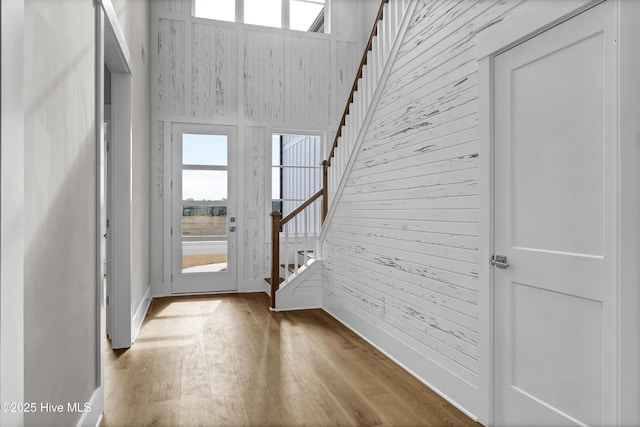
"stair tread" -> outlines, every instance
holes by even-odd
[[[265,278],[265,281],[270,284],[271,284],[272,281],[271,278]],[[279,284],[283,283],[284,282],[284,278],[280,277],[279,278]]]
[[[292,264],[284,265],[286,264],[281,264],[281,267],[286,268],[291,272],[294,272],[296,268],[296,264]],[[297,267],[298,268],[302,267],[303,266],[302,264],[298,264]]]

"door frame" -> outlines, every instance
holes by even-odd
[[[640,110],[640,84],[635,77],[640,69],[640,58],[632,44],[640,35],[640,30],[634,27],[634,19],[640,16],[640,2],[609,0],[615,2],[618,19],[619,75],[618,87],[619,117],[618,139],[620,156],[618,175],[620,188],[618,212],[619,221],[618,300],[618,354],[619,366],[617,382],[620,392],[618,404],[619,423],[633,425],[640,423],[640,410],[635,403],[640,397],[640,369],[637,365],[640,355],[640,340],[637,335],[637,325],[640,325],[639,300],[640,267],[636,261],[640,255],[640,245],[633,236],[640,236],[640,226],[635,219],[640,218],[640,197],[637,187],[640,177],[637,164],[640,159],[640,146],[638,138],[640,131],[636,113]],[[479,237],[479,270],[480,364],[479,390],[483,403],[478,418],[484,425],[493,425],[494,369],[494,273],[489,261],[494,252],[494,183],[494,88],[493,81],[495,56],[528,39],[606,0],[568,0],[560,2],[546,2],[544,9],[528,1],[495,25],[488,27],[477,35],[477,58],[479,70],[479,98],[480,104],[479,137]]]
[[[119,197],[114,197],[106,215],[110,222],[108,236],[111,241],[111,256],[107,256],[107,268],[109,304],[108,313],[112,320],[111,340],[113,348],[127,348],[131,346],[133,338],[133,330],[131,322],[132,236],[132,196],[131,192],[132,172],[132,139],[131,135],[132,121],[132,77],[131,56],[111,0],[98,0],[96,10],[96,74],[97,78],[96,91],[96,127],[98,146],[96,158],[97,168],[97,209],[99,217],[96,224],[98,264],[97,273],[98,291],[97,304],[99,317],[102,309],[102,279],[100,262],[103,258],[101,243],[101,226],[102,222],[100,192],[104,184]],[[101,148],[104,143],[104,64],[110,69],[112,78],[112,126],[110,151],[113,162],[107,168],[113,172],[105,184],[100,173],[100,165],[104,160]],[[102,323],[100,319],[97,347],[102,348]]]

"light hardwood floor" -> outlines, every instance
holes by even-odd
[[[265,293],[209,296],[160,298],[153,301],[134,346],[126,351],[105,350],[105,410],[103,426],[319,426],[342,425],[367,426],[479,426],[326,313],[320,310],[273,313],[268,310],[269,300]]]

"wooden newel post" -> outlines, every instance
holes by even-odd
[[[322,163],[323,167],[323,187],[322,192],[323,190],[322,213],[322,223],[324,223],[326,217],[328,212],[328,174],[329,162],[325,159]]]
[[[274,211],[270,214],[272,218],[272,242],[271,265],[271,308],[275,310],[275,302],[276,304],[275,296],[280,284],[279,269],[280,260],[279,262],[280,242],[279,240],[280,236],[280,223],[281,213],[278,211]]]

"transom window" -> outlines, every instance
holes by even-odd
[[[194,0],[194,16],[196,17],[265,26],[313,32],[325,33],[324,21],[325,5],[328,0]]]

